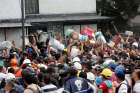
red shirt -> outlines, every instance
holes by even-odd
[[[103,81],[100,85],[100,89],[102,90],[102,93],[109,93],[109,90],[107,86]]]

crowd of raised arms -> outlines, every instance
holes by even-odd
[[[55,35],[55,37],[47,37],[45,42],[39,42],[38,39],[40,35],[39,34],[30,35],[29,38],[30,43],[26,46],[24,50],[17,48],[14,40],[12,43],[12,47],[10,48],[1,49],[0,62],[0,93],[140,93],[140,39],[134,35],[123,34],[117,33],[112,36],[110,32],[104,33],[98,31],[93,34],[88,34],[80,35],[76,32],[72,32],[64,38],[58,34]]]

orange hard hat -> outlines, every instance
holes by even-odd
[[[10,64],[11,67],[14,67],[18,65],[17,63],[17,59],[13,58],[15,59],[11,59]]]

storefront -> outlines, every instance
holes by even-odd
[[[69,29],[73,29],[74,31],[79,32],[85,27],[87,27],[87,26],[96,31],[97,31],[98,25],[99,27],[98,23],[99,24],[103,21],[107,23],[107,22],[111,20],[111,18],[110,17],[102,16],[98,16],[94,14],[72,14],[70,15],[58,15],[54,16],[53,14],[53,16],[43,15],[30,15],[26,17],[26,22],[30,22],[32,25],[33,26],[29,28],[29,32],[34,32],[40,30],[47,32],[51,35],[54,36],[56,32],[57,33],[61,33],[62,36],[65,36],[65,31]]]

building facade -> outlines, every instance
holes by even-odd
[[[88,26],[96,30],[97,30],[97,23],[101,23],[100,22],[111,18],[104,16],[98,16],[96,12],[96,0],[26,0],[26,21],[27,23],[31,23],[32,27],[31,26],[29,32],[34,32],[30,30],[36,30],[33,28],[37,27],[39,27],[35,29],[38,30],[42,30],[47,31],[47,32],[52,34],[53,35],[56,33],[54,32],[59,32],[63,35],[65,35],[65,31],[68,29],[73,29],[76,31],[80,32],[80,31],[83,27]]]
[[[22,27],[21,22],[21,1],[19,0],[1,0],[0,3],[0,42],[7,41],[12,41],[14,40],[16,45],[18,46],[16,47],[21,47],[22,45],[22,34],[21,25]],[[25,24],[26,27],[25,28],[25,33],[27,33],[27,29],[28,31],[27,27],[31,25],[27,24]]]
[[[28,35],[29,33],[33,33],[39,30],[41,30],[49,33],[53,36],[55,33],[56,32],[60,32],[62,36],[64,36],[67,29],[74,29],[74,30],[79,32],[80,30],[86,26],[88,26],[96,30],[97,30],[98,26],[98,22],[99,23],[103,21],[111,19],[110,18],[105,16],[101,16],[97,15],[96,10],[96,0],[24,0],[25,2],[25,35]],[[0,3],[0,12],[4,14],[1,15],[0,13],[0,31],[1,41],[5,40],[9,40],[10,41],[15,40],[17,47],[21,47],[22,45],[23,44],[19,42],[22,42],[22,33],[21,26],[22,28],[21,21],[21,0],[3,0],[3,2],[1,1],[3,3]],[[1,8],[4,7],[6,8]]]

